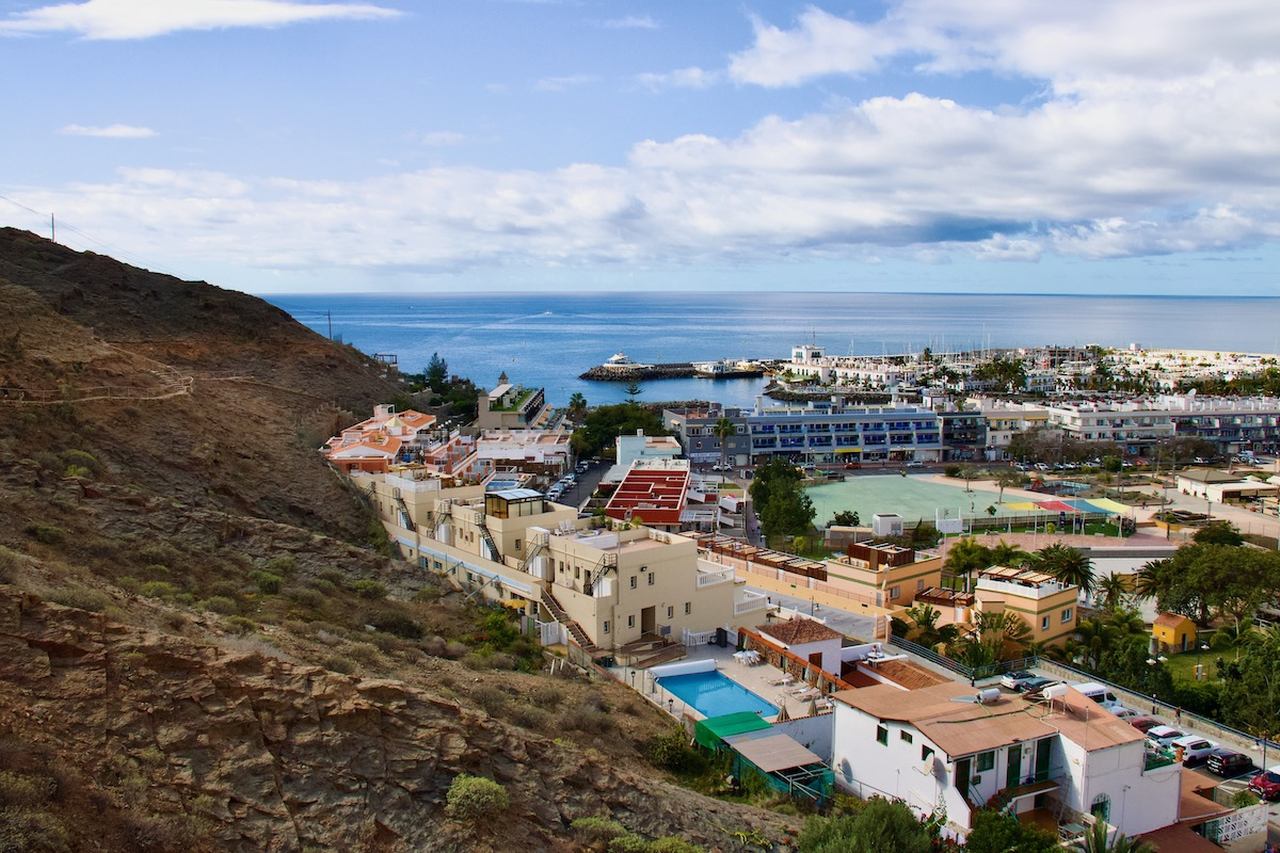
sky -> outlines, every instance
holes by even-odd
[[[47,234],[55,212],[59,241],[181,276],[257,293],[531,290],[761,290],[976,291],[1280,296],[1280,5],[1273,0],[982,0],[887,0],[880,2],[436,0],[0,0],[0,223]]]

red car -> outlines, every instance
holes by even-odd
[[[1256,775],[1251,779],[1248,785],[1248,790],[1254,793],[1264,800],[1273,801],[1280,799],[1280,766],[1275,766]]]
[[[1148,716],[1142,716],[1129,719],[1128,722],[1136,729],[1145,734],[1152,728],[1162,724],[1161,720]]]

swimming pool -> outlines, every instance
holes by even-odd
[[[778,708],[715,670],[660,677],[657,682],[672,694],[708,718],[736,712],[749,711],[759,712],[767,718],[778,714]]]

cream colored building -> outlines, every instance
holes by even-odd
[[[733,570],[699,559],[694,539],[642,527],[600,526],[590,518],[579,518],[576,509],[548,501],[539,493],[525,488],[485,493],[483,486],[462,484],[420,472],[403,470],[384,474],[357,473],[352,480],[369,494],[389,533],[406,556],[421,567],[454,579],[465,589],[524,612],[542,625],[544,642],[572,642],[593,654],[613,651],[642,640],[679,642],[689,633],[701,633],[734,626],[740,617],[756,620],[767,602],[734,580]],[[559,638],[552,622],[564,627]]]

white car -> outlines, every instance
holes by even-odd
[[[1201,763],[1206,760],[1216,747],[1215,743],[1197,735],[1185,735],[1171,741],[1169,745],[1176,753],[1181,749],[1181,759],[1184,764],[1191,766]]]
[[[1185,733],[1180,730],[1170,726],[1161,725],[1153,727],[1147,731],[1147,738],[1154,743],[1161,747],[1169,747],[1176,739],[1184,737]]]

